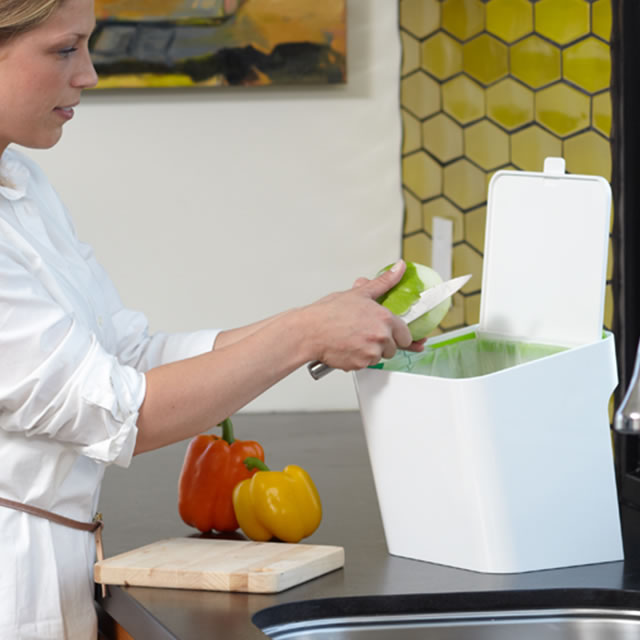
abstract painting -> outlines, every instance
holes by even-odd
[[[90,42],[91,55],[99,77],[98,88],[192,87],[203,86],[250,86],[288,84],[329,84],[346,82],[346,0],[95,0],[97,25]]]

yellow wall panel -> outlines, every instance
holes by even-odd
[[[439,217],[451,220],[453,223],[453,243],[460,242],[464,239],[464,215],[461,210],[444,197],[440,197],[429,201],[423,205],[423,214],[422,218],[423,224],[423,229],[430,234],[432,233],[433,217]]]
[[[497,36],[508,43],[519,39],[533,30],[533,5],[527,0],[494,0],[486,6],[486,27],[487,31]]]
[[[561,79],[561,54],[559,48],[536,35],[533,35],[513,45],[510,49],[511,72],[514,77],[534,88],[538,88]]]
[[[611,73],[611,65],[610,48],[608,44],[594,37],[589,37],[569,47],[563,51],[563,71],[565,79],[592,93],[609,88]]]
[[[511,78],[507,78],[486,89],[486,105],[488,117],[508,131],[518,128],[532,121],[534,117],[534,92],[519,82]]]
[[[465,40],[477,34],[484,28],[485,16],[485,11],[483,3],[479,0],[443,0],[442,5],[442,28],[461,40]]]
[[[585,0],[540,0],[534,6],[536,31],[554,42],[561,44],[566,44],[571,41],[589,33],[590,13],[590,4]]]
[[[425,232],[422,232],[407,236],[403,240],[403,257],[407,260],[427,265],[431,264],[431,248],[432,246],[431,239]]]
[[[454,297],[454,306],[439,329],[447,330],[479,321],[488,182],[497,170],[541,171],[546,156],[564,156],[568,173],[598,174],[611,179],[611,125],[610,68],[611,0],[400,0],[402,42],[404,50],[401,91],[404,131],[402,168],[405,191],[405,216],[403,248],[405,258],[430,264],[433,216],[449,218],[454,224],[453,275],[474,274],[464,290]],[[615,255],[608,262],[606,323],[611,324],[613,309],[611,293]]]
[[[424,141],[424,146],[430,153],[443,162],[448,162],[463,155],[464,142],[463,139],[463,130],[460,125],[445,114],[440,113],[422,123],[422,138]]]
[[[463,56],[461,44],[444,32],[439,32],[424,41],[421,48],[421,59],[423,68],[439,80],[444,80],[453,76],[462,71],[463,63]]]

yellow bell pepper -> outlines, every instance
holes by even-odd
[[[260,469],[253,476],[237,484],[233,492],[233,502],[236,518],[245,535],[251,539],[259,541],[268,541],[274,537],[285,542],[297,542],[313,533],[319,525],[322,517],[322,508],[320,498],[316,487],[308,473],[298,465],[288,465],[281,471],[272,471],[258,458],[246,458],[245,464],[249,470]]]

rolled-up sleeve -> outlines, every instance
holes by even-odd
[[[0,369],[0,427],[8,431],[22,432],[28,437],[39,438],[48,437],[70,445],[81,454],[102,462],[127,466],[131,461],[137,433],[136,421],[145,393],[145,378],[143,373],[128,365],[121,363],[115,355],[108,353],[88,327],[62,306],[29,270],[9,257],[10,251],[0,252],[0,349],[3,363]]]

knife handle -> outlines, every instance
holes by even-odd
[[[317,360],[307,365],[310,375],[316,380],[320,379],[329,373],[333,370],[333,368]]]

